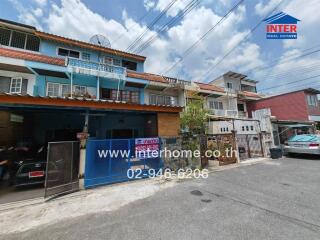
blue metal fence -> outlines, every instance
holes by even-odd
[[[130,178],[126,175],[129,168],[133,171],[137,169],[141,169],[142,173],[139,178],[148,177],[150,169],[154,169],[157,171],[164,166],[160,156],[154,158],[152,157],[139,157],[135,156],[136,143],[136,139],[113,139],[97,140],[89,139],[87,143],[86,150],[85,179],[85,187],[88,188],[100,185],[126,181],[137,178]],[[160,139],[158,139],[158,149],[160,149]]]

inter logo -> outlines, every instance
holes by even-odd
[[[300,20],[293,17],[285,13],[281,12],[279,13],[263,20],[267,23],[266,28],[266,38],[269,39],[297,39],[297,24]]]

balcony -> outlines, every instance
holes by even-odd
[[[95,62],[87,61],[79,59],[71,58],[67,58],[67,66],[70,72],[81,74],[88,75],[103,77],[117,79],[125,79],[126,77],[126,68],[119,66],[110,65],[108,64]]]
[[[225,117],[234,118],[238,117],[238,111],[236,110],[222,110],[218,109],[214,110],[215,109],[211,109],[210,108],[209,113],[219,117]]]

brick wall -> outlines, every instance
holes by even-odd
[[[158,130],[158,135],[161,137],[167,137],[178,136],[180,129],[180,118],[179,113],[159,113],[157,114]]]
[[[308,112],[308,108],[306,100],[306,96],[304,91],[299,91],[272,97],[256,101],[250,102],[247,105],[248,112],[250,117],[252,117],[252,111],[253,111],[265,108],[270,108],[272,116],[275,116],[279,120],[290,120],[305,121],[309,120],[308,117],[309,113]]]

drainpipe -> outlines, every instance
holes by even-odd
[[[118,101],[119,97],[119,93],[120,85],[121,78],[119,77],[118,85],[117,90],[116,100]]]
[[[86,137],[81,138],[80,141],[80,152],[79,171],[79,189],[83,190],[84,189],[85,189],[84,183],[85,175],[85,170],[86,152],[86,146],[88,134],[89,115],[89,114],[88,110],[85,114],[85,122],[83,130],[83,135]]]
[[[73,96],[73,71],[71,72],[70,81],[70,95],[72,99]]]
[[[100,100],[100,78],[98,74],[97,79],[97,98],[96,96],[97,100]]]

